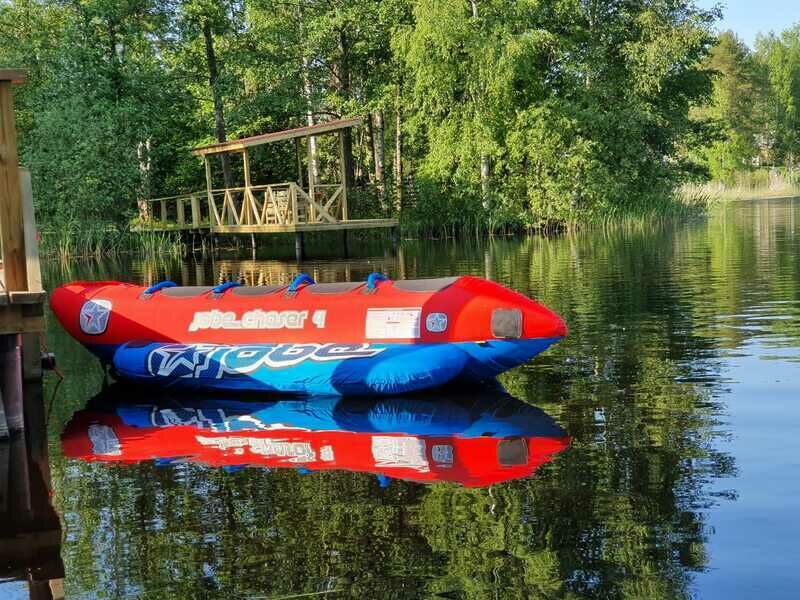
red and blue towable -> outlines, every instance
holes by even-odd
[[[566,335],[567,329],[562,319],[543,305],[496,283],[471,276],[395,281],[373,273],[366,282],[315,284],[308,275],[299,275],[291,285],[246,287],[232,282],[213,287],[181,287],[167,281],[148,288],[119,282],[73,282],[54,290],[51,300],[52,309],[66,330],[116,371],[123,379],[194,389],[267,391],[284,393],[358,395],[406,393],[440,386],[458,379],[486,380],[524,363]]]

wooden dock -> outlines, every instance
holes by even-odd
[[[14,118],[12,86],[23,82],[25,78],[24,72],[14,70],[0,70],[0,246],[3,250],[0,272],[0,438],[24,429],[22,380],[41,380],[41,355],[39,339],[45,328],[44,311],[45,293],[42,289],[30,173],[19,166]]]
[[[150,206],[136,226],[136,230],[175,231],[205,231],[214,234],[260,234],[295,233],[299,259],[303,253],[303,232],[342,231],[398,227],[398,219],[392,218],[352,219],[348,203],[349,189],[346,176],[343,131],[361,124],[360,117],[321,123],[316,125],[269,133],[197,148],[191,152],[203,159],[207,190],[147,200]],[[297,159],[297,181],[263,184],[254,184],[251,179],[251,150],[263,144],[294,140]],[[319,135],[339,133],[339,178],[335,183],[320,183],[311,152],[314,145],[309,141]],[[244,180],[240,186],[231,184],[220,188],[214,186],[212,160],[220,159],[230,172],[230,162],[234,156],[241,158],[241,170]],[[307,159],[304,167],[300,147],[304,139],[307,150]]]
[[[30,173],[19,166],[13,106],[13,85],[24,82],[25,74],[17,70],[0,69],[0,243],[2,254],[0,269],[0,579],[13,578],[27,581],[30,598],[63,599],[63,565],[60,555],[62,533],[59,518],[50,504],[51,488],[47,449],[47,432],[43,398],[40,338],[45,328],[44,309],[45,293],[42,289]]]

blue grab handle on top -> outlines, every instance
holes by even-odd
[[[144,291],[144,295],[150,295],[155,293],[165,288],[176,287],[177,285],[174,281],[165,280],[167,281],[162,281],[151,286]]]
[[[308,275],[304,273],[300,273],[292,282],[289,287],[287,291],[290,293],[294,293],[298,291],[299,286],[305,283],[311,285],[315,284],[314,279]]]
[[[372,290],[376,289],[377,283],[379,281],[385,281],[389,279],[381,273],[373,272],[368,276],[367,281],[367,289]]]
[[[215,294],[221,294],[229,289],[234,287],[238,287],[242,285],[241,283],[234,281],[228,281],[230,282],[225,282],[214,287],[211,291]]]

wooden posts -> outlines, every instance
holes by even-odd
[[[241,222],[247,225],[253,224],[254,209],[254,201],[251,189],[250,167],[248,150],[245,147],[242,151],[244,182],[244,186],[242,201]]]
[[[304,187],[303,180],[303,170],[302,159],[300,149],[300,138],[295,138],[294,141],[295,151],[297,163],[297,183],[301,188]]]
[[[38,249],[38,243],[36,237],[36,225],[33,201],[32,184],[30,172],[26,169],[20,167],[20,178],[22,209],[27,281],[27,291],[32,292],[43,292]]]
[[[20,71],[8,70],[0,70],[0,237],[3,243],[2,254],[5,285],[7,291],[27,290],[26,258],[24,244],[25,237],[22,204],[13,104],[12,84],[24,82],[25,74]]]
[[[0,408],[0,437],[24,430],[26,421],[23,391],[23,378],[39,383],[41,379],[41,355],[39,347],[39,335],[44,329],[43,301],[45,296],[42,287],[30,172],[19,167],[14,119],[12,85],[24,81],[24,72],[0,69],[0,240],[2,244],[2,268],[0,278],[4,286],[0,291]]]
[[[191,194],[191,199],[192,227],[195,229],[200,229],[200,208],[199,199],[196,194]]]
[[[292,224],[297,225],[299,220],[298,201],[298,197],[297,188],[293,186],[290,186],[290,199],[291,204]]]
[[[304,258],[304,236],[302,232],[295,232],[295,246],[296,258],[297,262],[301,262]]]
[[[177,220],[179,228],[183,229],[185,222],[185,212],[184,199],[185,198],[181,197],[176,200]]]
[[[215,225],[214,220],[216,211],[214,206],[213,191],[213,181],[211,172],[211,168],[208,155],[204,155],[203,157],[207,187],[207,195],[209,210],[210,227],[212,232]]]

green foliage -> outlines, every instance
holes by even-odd
[[[606,3],[593,0],[481,0],[454,2],[427,0],[305,0],[301,1],[141,0],[137,2],[16,0],[0,6],[0,62],[30,69],[31,79],[21,90],[17,106],[23,162],[32,169],[40,221],[47,227],[87,221],[123,226],[136,212],[136,200],[195,190],[205,185],[202,169],[186,150],[220,136],[237,137],[333,118],[354,115],[381,115],[383,128],[345,136],[356,182],[379,190],[376,214],[386,212],[394,187],[404,190],[403,200],[394,204],[408,226],[418,231],[531,228],[586,222],[640,208],[668,194],[691,166],[684,158],[697,143],[696,121],[689,119],[689,106],[703,103],[710,93],[710,70],[700,63],[710,47],[715,11],[700,10],[692,0],[662,0]],[[296,160],[290,143],[261,148],[252,158],[254,180],[261,182],[294,179]],[[320,162],[323,179],[338,178],[337,147],[321,138]],[[714,164],[729,164],[723,151],[710,150]],[[747,153],[745,137],[724,152]],[[379,176],[375,157],[383,146],[384,173]],[[784,64],[783,54],[774,51],[772,62]],[[240,175],[241,165],[233,164],[232,176]]]
[[[749,181],[748,173],[762,166],[783,167],[791,180],[797,166],[800,141],[800,27],[793,27],[781,33],[759,37],[753,52],[731,32],[722,32],[704,64],[705,68],[714,73],[714,88],[709,105],[694,107],[694,115],[706,128],[707,135],[700,147],[695,150],[687,148],[689,154],[696,152],[712,180],[723,184],[722,194],[727,196],[729,191],[741,187],[743,179]],[[756,193],[772,193],[774,186],[769,179]]]

